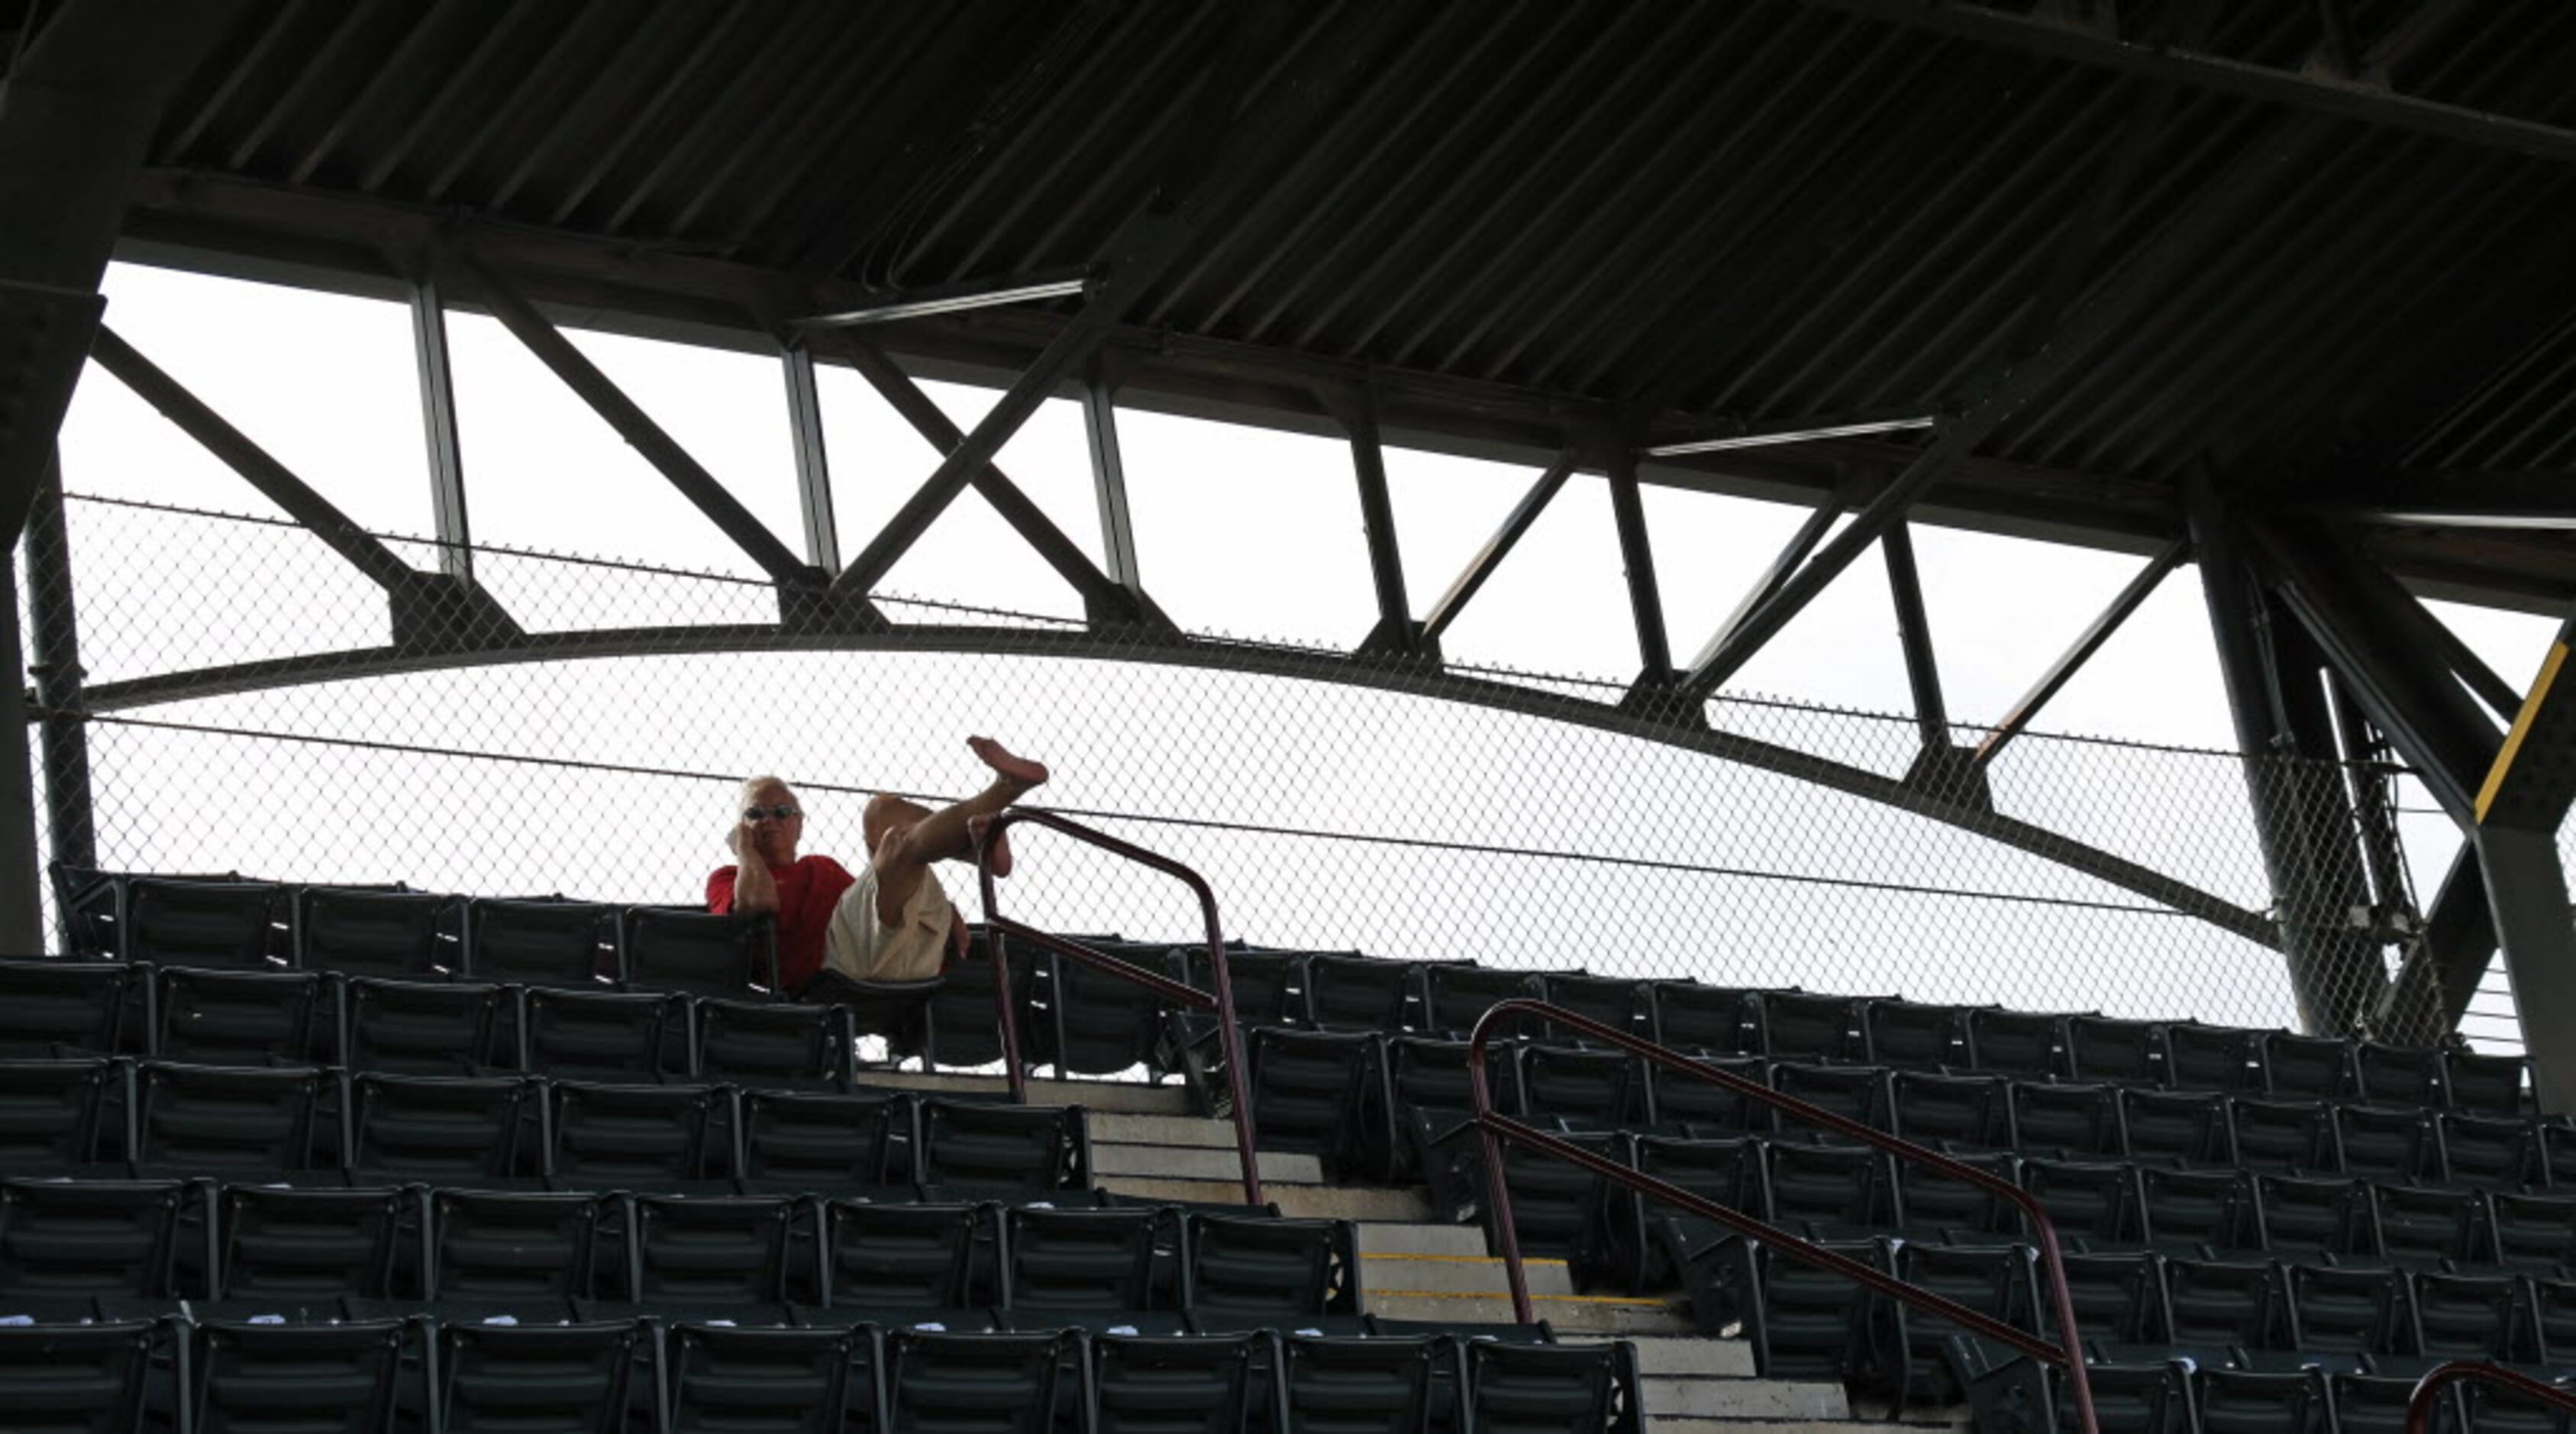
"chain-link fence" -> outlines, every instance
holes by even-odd
[[[1986,731],[1958,727],[1929,755],[1914,719],[1726,696],[1673,720],[1614,681],[1434,665],[1150,630],[1105,633],[1058,620],[880,596],[881,628],[851,607],[793,599],[767,581],[521,551],[474,550],[472,587],[439,578],[440,548],[417,538],[317,534],[288,522],[73,495],[30,527],[21,592],[47,733],[44,781],[75,789],[85,759],[97,865],[119,870],[237,871],[295,881],[402,880],[422,889],[691,901],[720,863],[738,780],[773,771],[794,784],[809,812],[805,850],[855,857],[868,793],[953,796],[981,784],[965,736],[987,732],[1053,764],[1057,778],[1034,798],[1193,864],[1215,883],[1230,933],[1262,944],[2148,1016],[2296,1026],[2304,1005],[2389,1022],[2372,1004],[2403,949],[2403,877],[2373,870],[2350,794],[2377,770],[2273,761],[2252,774],[2273,793],[2271,826],[2258,826],[2236,754],[2025,733],[1978,762]],[[1010,914],[1062,930],[1186,937],[1197,922],[1179,887],[1033,832],[1003,899]],[[2282,944],[2319,975],[2294,989]],[[971,912],[971,876],[950,883]]]

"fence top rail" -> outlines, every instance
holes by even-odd
[[[1024,939],[1051,953],[1198,1010],[1214,1010],[1227,1077],[1245,1202],[1256,1207],[1263,1204],[1242,1047],[1220,917],[1211,885],[1198,873],[1180,862],[1041,808],[1013,807],[993,816],[984,825],[975,850],[983,912],[993,936],[997,1014],[1007,1074],[1015,1102],[1027,1102],[1027,1073],[1020,1058],[1016,1016],[1008,976],[1006,940]],[[993,856],[996,844],[1011,826],[1036,824],[1180,880],[1191,889],[1201,908],[1211,966],[1212,994],[1000,914]]]
[[[1839,1274],[2065,1367],[2080,1429],[2097,1434],[2098,1426],[2060,1245],[2046,1207],[2011,1182],[1922,1146],[1698,1061],[1665,1046],[1535,998],[1513,997],[1497,1002],[1481,1015],[1469,1037],[1468,1072],[1476,1122],[1484,1136],[1497,1229],[1519,1320],[1529,1323],[1530,1305],[1497,1139],[1514,1139],[1658,1199],[1670,1201],[1772,1245],[1792,1258]],[[1486,1053],[1499,1027],[1517,1017],[1530,1017],[1621,1049],[1682,1075],[1724,1087],[1748,1099],[1994,1194],[2016,1207],[2029,1224],[2042,1258],[2061,1341],[2057,1346],[1905,1282],[1842,1258],[1808,1241],[1555,1139],[1493,1111]]]
[[[2430,1434],[2435,1401],[2446,1386],[2456,1382],[2480,1381],[2495,1384],[2525,1396],[2564,1409],[2576,1411],[2576,1392],[2532,1378],[2517,1370],[2491,1361],[2463,1359],[2444,1363],[2427,1371],[2417,1383],[2408,1403],[2406,1422],[2407,1434]]]

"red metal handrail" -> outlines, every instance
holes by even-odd
[[[2505,1366],[2480,1360],[2455,1360],[2426,1371],[2415,1387],[2408,1404],[2406,1428],[2409,1434],[2429,1434],[2435,1397],[2450,1383],[2475,1379],[2497,1384],[2537,1400],[2576,1411],[2576,1393],[2543,1382]]]
[[[1167,1000],[1195,1009],[1215,1011],[1230,1091],[1245,1203],[1263,1205],[1243,1058],[1228,964],[1213,890],[1195,871],[1176,861],[1042,809],[1011,808],[987,821],[976,854],[985,922],[992,935],[996,999],[1006,1069],[1014,1101],[1027,1103],[1027,1078],[1021,1062],[1004,937],[1025,941],[1053,954],[1145,988]],[[1213,977],[1213,994],[1150,972],[1057,935],[1000,916],[990,856],[993,845],[1008,827],[1025,822],[1035,823],[1179,879],[1192,889],[1202,910]]]
[[[1505,1138],[1557,1157],[1622,1186],[1716,1222],[1803,1263],[1820,1267],[2067,1370],[2069,1386],[2083,1434],[2098,1434],[2098,1425],[2057,1236],[2045,1208],[2016,1186],[1981,1170],[1570,1011],[1532,998],[1512,997],[1485,1011],[1470,1035],[1469,1078],[1495,1223],[1518,1323],[1534,1323],[1500,1144]],[[1487,1069],[1487,1048],[1498,1024],[1516,1015],[1526,1015],[1620,1048],[1679,1073],[1727,1088],[1747,1098],[1998,1195],[2018,1207],[2035,1230],[2063,1343],[2057,1345],[1748,1216],[1494,1112]]]

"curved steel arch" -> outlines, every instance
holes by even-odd
[[[2275,950],[2280,934],[2270,918],[2149,868],[2043,827],[1923,792],[1896,779],[1780,745],[1512,683],[1464,676],[1429,662],[1177,637],[1151,630],[1119,633],[972,625],[899,624],[875,630],[799,631],[773,625],[739,624],[532,633],[478,646],[444,649],[381,647],[247,662],[93,685],[84,694],[87,711],[110,712],[176,701],[420,672],[561,660],[723,652],[820,651],[988,654],[1152,663],[1303,679],[1461,702],[1632,737],[1755,767],[1923,816],[2063,865]]]

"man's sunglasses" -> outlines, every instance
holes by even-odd
[[[766,815],[782,821],[802,816],[801,809],[793,804],[781,803],[770,807],[754,805],[745,809],[743,814],[745,822],[756,822]]]

